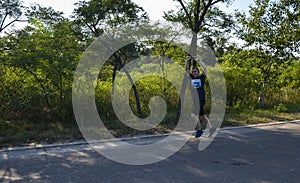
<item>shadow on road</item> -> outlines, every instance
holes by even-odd
[[[198,150],[199,139],[192,139],[178,152],[169,158],[157,163],[141,166],[133,166],[117,163],[107,159],[86,145],[77,146],[76,148],[72,147],[32,150],[16,152],[1,152],[0,173],[0,181],[3,182],[262,182],[298,182],[300,179],[300,123],[286,123],[284,124],[259,127],[239,128],[223,130],[221,131],[210,146],[203,151]]]

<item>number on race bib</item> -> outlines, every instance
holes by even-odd
[[[199,79],[193,79],[192,78],[191,83],[194,88],[200,88],[201,86],[201,80]]]

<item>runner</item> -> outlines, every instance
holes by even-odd
[[[191,78],[191,84],[192,88],[196,89],[199,99],[200,110],[196,111],[194,110],[192,114],[191,114],[194,119],[196,123],[196,132],[195,137],[198,138],[203,134],[202,126],[200,122],[200,120],[209,126],[209,135],[212,135],[216,130],[209,121],[209,120],[205,114],[204,107],[206,100],[205,92],[204,87],[206,75],[206,67],[198,58],[194,59],[190,54],[187,58],[186,63],[186,70],[187,72]],[[192,72],[190,72],[190,64],[193,59],[198,62],[201,66],[202,70],[201,75],[199,69],[199,68],[193,65]],[[198,113],[201,116],[199,120]],[[194,98],[197,98],[197,96],[193,95]],[[197,109],[196,105],[195,107],[194,105],[194,109]],[[194,102],[195,106],[196,102]]]

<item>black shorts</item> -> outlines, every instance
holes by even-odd
[[[205,115],[204,106],[205,104],[205,100],[200,100],[199,103],[200,107],[198,112],[197,109],[198,107],[195,106],[196,105],[194,102],[194,107],[193,113],[197,115],[199,114],[200,116]]]

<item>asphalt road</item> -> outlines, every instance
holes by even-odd
[[[246,127],[248,128],[230,128],[222,129],[212,143],[203,151],[198,151],[198,146],[200,139],[191,139],[176,153],[172,156],[157,163],[137,166],[121,164],[108,159],[98,153],[85,143],[73,145],[59,145],[36,148],[26,148],[4,149],[0,150],[0,182],[76,182],[105,182],[141,182],[145,183],[156,182],[196,182],[216,182],[220,183],[225,182],[233,183],[237,182],[262,183],[286,183],[284,182],[296,183],[300,182],[300,121],[289,122],[269,125]],[[142,142],[143,138],[138,140]]]

